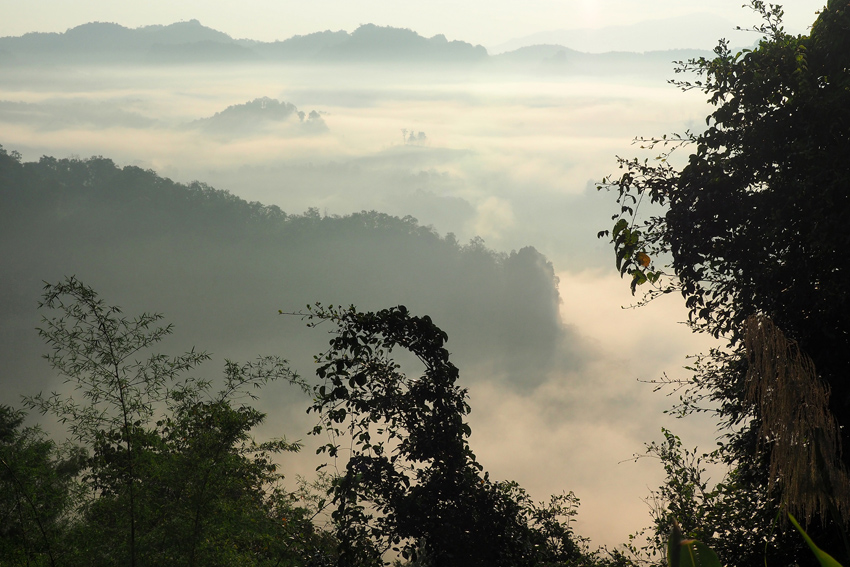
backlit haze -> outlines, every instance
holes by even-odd
[[[19,35],[32,31],[57,32],[91,21],[116,22],[128,27],[170,23],[198,18],[203,24],[238,38],[273,41],[330,29],[351,31],[361,24],[372,23],[376,25],[409,28],[427,37],[438,34],[490,48],[516,38],[553,30],[626,26],[639,22],[702,13],[724,18],[734,25],[745,27],[753,23],[750,9],[742,7],[744,0],[717,0],[710,2],[691,0],[654,0],[643,2],[628,0],[531,0],[524,2],[494,2],[486,0],[439,0],[413,4],[388,0],[364,0],[357,2],[338,0],[318,0],[307,5],[287,1],[253,0],[238,2],[211,0],[207,2],[154,0],[141,4],[103,0],[83,0],[72,2],[52,0],[32,0],[26,3],[3,0],[0,5],[5,16],[0,23],[0,36]],[[803,33],[814,20],[814,14],[824,3],[808,0],[784,3],[786,28],[796,33]]]
[[[538,366],[530,356],[521,365],[458,352],[461,375],[470,391],[473,450],[494,479],[515,479],[538,500],[570,490],[582,500],[575,531],[598,545],[617,545],[650,521],[645,497],[664,477],[658,462],[629,460],[666,427],[680,435],[687,447],[713,448],[715,435],[712,420],[696,418],[678,421],[662,413],[673,401],[640,380],[687,377],[685,356],[706,350],[712,343],[679,323],[687,317],[679,297],[669,297],[640,309],[622,309],[634,301],[615,269],[610,245],[596,237],[615,211],[614,195],[596,192],[596,181],[617,171],[615,155],[653,157],[631,144],[633,138],[700,129],[709,110],[703,94],[666,84],[674,75],[672,61],[634,66],[612,61],[561,67],[541,59],[469,65],[350,62],[317,64],[99,65],[0,66],[0,144],[30,160],[101,155],[121,165],[137,165],[179,182],[201,181],[245,199],[275,205],[292,214],[314,207],[327,216],[369,210],[414,217],[443,235],[452,231],[462,243],[479,236],[489,248],[507,253],[530,245],[549,259],[559,280],[558,341],[555,356]],[[60,32],[92,21],[113,22],[129,28],[193,20],[235,38],[270,42],[326,30],[354,32],[361,24],[407,28],[427,38],[437,35],[486,47],[491,56],[544,42],[587,53],[676,49],[711,50],[722,33],[740,48],[753,45],[759,35],[733,31],[759,22],[741,0],[598,1],[534,0],[526,2],[456,1],[405,2],[320,0],[302,4],[268,0],[136,3],[96,1],[0,0],[0,37],[36,32]],[[293,105],[304,117],[254,124],[213,120],[217,113],[263,98]],[[310,352],[294,352],[282,338],[268,335],[255,344],[234,327],[232,340],[240,354],[280,354],[309,371]],[[268,312],[302,309],[304,301],[356,302],[341,280],[335,298],[311,297],[304,291],[263,290],[277,299]],[[107,302],[164,313],[188,342],[197,323],[119,290],[108,296]],[[262,408],[273,415],[270,434],[306,439],[309,418],[275,413],[276,399],[264,398]],[[786,7],[786,29],[804,34],[822,3],[805,0]],[[469,337],[454,337],[449,322],[434,321],[450,333],[449,350],[474,343]],[[313,461],[286,463],[294,473],[309,474]],[[62,273],[26,274],[34,282],[60,279]],[[416,305],[402,287],[388,300]],[[503,330],[518,337],[533,330],[516,327]],[[32,393],[19,384],[15,393]]]

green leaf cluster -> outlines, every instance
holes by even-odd
[[[695,539],[685,539],[678,524],[674,518],[673,525],[667,543],[667,567],[723,567],[717,555],[709,546]],[[827,553],[821,550],[799,524],[794,516],[789,513],[788,517],[790,522],[803,538],[817,561],[821,567],[841,567],[840,563]]]
[[[128,320],[117,307],[106,306],[93,290],[72,277],[60,283],[46,285],[41,308],[49,313],[40,332],[53,351],[46,358],[65,377],[71,393],[40,394],[26,399],[26,405],[66,423],[77,448],[60,451],[36,429],[22,427],[23,413],[0,407],[0,449],[2,453],[0,516],[9,521],[0,532],[0,565],[304,565],[334,556],[332,536],[317,529],[312,522],[313,512],[292,493],[284,490],[275,457],[283,452],[297,451],[301,446],[278,438],[258,444],[250,432],[264,421],[265,415],[242,401],[254,399],[253,389],[281,379],[296,385],[304,385],[281,358],[267,357],[243,364],[226,361],[221,390],[214,392],[211,382],[184,375],[209,357],[193,351],[178,357],[150,354],[151,347],[171,332],[171,327],[156,327],[161,316],[146,314]]]

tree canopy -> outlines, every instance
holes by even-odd
[[[679,72],[696,74],[696,79],[673,81],[684,90],[700,89],[713,107],[702,132],[638,140],[645,147],[662,151],[655,160],[619,159],[622,176],[606,178],[601,185],[617,191],[620,208],[612,230],[599,233],[612,239],[620,272],[631,277],[632,290],[649,283],[648,299],[669,292],[681,292],[694,329],[725,340],[725,349],[713,351],[697,368],[696,385],[684,398],[683,413],[697,410],[700,402],[711,401],[729,435],[723,458],[735,467],[738,482],[772,500],[762,511],[770,515],[779,503],[828,529],[832,541],[838,544],[850,518],[847,466],[850,461],[850,383],[846,378],[850,369],[850,311],[846,250],[850,249],[850,234],[844,226],[850,210],[850,4],[836,0],[821,12],[808,35],[792,36],[783,31],[780,7],[753,0],[752,6],[764,19],[756,29],[764,36],[754,49],[733,53],[722,40],[711,57],[681,62]],[[643,218],[639,212],[646,203],[661,205],[663,213]],[[689,150],[685,166],[676,167],[671,152]]]
[[[427,316],[414,316],[403,306],[363,314],[354,308],[314,307],[307,316],[313,325],[330,320],[337,327],[328,351],[317,357],[319,379],[311,409],[321,417],[314,434],[329,434],[330,441],[319,449],[335,459],[347,447],[344,469],[332,486],[336,534],[340,544],[340,567],[350,567],[381,564],[381,555],[392,549],[423,567],[577,565],[592,561],[582,539],[573,534],[569,522],[577,501],[571,494],[553,497],[548,505],[536,505],[516,483],[492,481],[477,461],[466,440],[472,432],[464,417],[470,412],[466,390],[456,385],[459,374],[444,345],[449,337]],[[422,374],[410,376],[390,353],[399,348],[413,355],[423,367]]]
[[[310,510],[283,489],[275,454],[298,450],[300,446],[277,438],[258,444],[250,434],[266,417],[243,401],[253,397],[251,390],[278,379],[300,384],[283,360],[268,356],[246,364],[227,362],[221,389],[214,393],[211,382],[186,375],[209,357],[194,351],[172,358],[150,350],[171,331],[171,326],[156,326],[162,316],[148,313],[126,318],[118,307],[105,305],[94,290],[73,278],[45,287],[42,306],[46,313],[40,333],[52,349],[47,358],[72,390],[25,398],[26,407],[51,414],[68,427],[73,445],[63,450],[36,429],[23,427],[23,413],[0,406],[0,516],[6,520],[0,535],[0,565],[303,565],[308,557],[332,555],[331,537],[314,529]]]

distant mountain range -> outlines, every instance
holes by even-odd
[[[641,74],[645,72],[659,71],[669,73],[672,63],[710,55],[709,50],[675,49],[659,51],[651,51],[643,53],[620,51],[600,53],[584,53],[556,44],[541,44],[524,47],[512,51],[490,56],[489,60],[491,67],[505,69],[523,69],[528,72],[551,74],[571,74],[594,75],[614,73]]]
[[[276,61],[324,63],[363,62],[419,62],[468,63],[486,60],[488,56],[486,48],[461,41],[449,41],[441,34],[427,39],[410,30],[366,24],[350,33],[343,31],[325,31],[274,42],[237,40],[224,33],[204,26],[197,19],[164,26],[148,26],[132,29],[112,23],[92,22],[70,29],[63,33],[29,33],[22,36],[0,38],[0,64],[63,63],[132,63],[143,64],[247,62]]]
[[[273,42],[235,39],[224,33],[202,25],[197,19],[168,25],[148,26],[132,29],[113,23],[94,22],[78,26],[63,33],[29,33],[22,36],[0,38],[0,65],[60,64],[176,64],[285,62],[319,64],[376,63],[506,66],[519,66],[548,71],[592,69],[599,65],[628,65],[661,62],[668,66],[672,56],[668,52],[642,55],[605,54],[604,58],[564,46],[570,38],[557,35],[516,40],[516,46],[507,53],[491,56],[484,47],[460,41],[449,41],[442,35],[426,38],[411,30],[365,24],[350,33],[343,31],[324,31]],[[682,52],[673,55],[687,57],[696,52]],[[547,41],[554,38],[566,41]]]
[[[733,45],[749,45],[758,38],[751,33],[736,30],[736,26],[729,20],[710,13],[697,13],[675,17],[644,21],[636,24],[590,28],[549,30],[514,39],[488,48],[491,54],[510,52],[524,47],[536,45],[560,45],[587,53],[664,51],[674,49],[709,50],[714,48],[720,38],[728,38]]]

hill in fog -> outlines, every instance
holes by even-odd
[[[751,44],[756,38],[752,35],[736,30],[735,24],[725,18],[709,13],[698,13],[673,17],[649,20],[627,25],[603,26],[596,28],[581,28],[548,30],[517,38],[490,47],[489,51],[493,54],[515,51],[523,47],[535,45],[560,45],[587,53],[664,51],[678,49],[702,50],[709,51],[714,48],[719,38],[727,38],[735,45]]]
[[[189,129],[197,129],[210,134],[228,137],[244,135],[252,135],[271,127],[283,127],[283,133],[294,135],[320,134],[329,130],[320,114],[314,110],[307,113],[298,109],[295,105],[267,97],[263,97],[242,104],[232,105],[210,117],[198,119],[184,126]]]
[[[170,46],[198,45],[202,46],[234,44],[232,38],[226,34],[201,25],[197,20],[166,25],[154,25],[131,29],[114,23],[100,22],[91,22],[69,29],[63,33],[29,33],[19,37],[0,37],[0,50],[10,54],[7,58],[19,63],[81,61],[96,63],[116,61],[141,62],[154,49],[163,50]]]
[[[0,254],[4,258],[0,302],[0,356],[4,361],[4,387],[9,395],[52,387],[51,373],[38,359],[45,349],[34,330],[38,323],[37,304],[43,281],[54,282],[72,274],[130,313],[146,310],[162,312],[178,327],[183,349],[195,345],[236,361],[274,352],[301,362],[310,374],[309,360],[325,341],[321,332],[308,331],[297,318],[281,318],[276,311],[299,311],[308,303],[354,304],[365,310],[403,304],[418,314],[429,314],[449,333],[451,349],[460,363],[485,365],[496,370],[487,377],[517,389],[533,388],[543,380],[563,333],[558,316],[559,294],[551,263],[531,247],[503,254],[490,250],[478,240],[463,244],[415,221],[373,212],[328,217],[313,209],[297,215],[255,202],[250,203],[199,182],[183,185],[134,166],[120,167],[107,158],[59,159],[47,157],[23,164],[14,153],[0,152]]]
[[[684,61],[702,56],[709,56],[711,52],[691,49],[676,49],[641,53],[628,51],[613,51],[601,53],[590,53],[580,52],[560,44],[535,44],[491,56],[489,60],[491,68],[520,69],[528,72],[549,74],[553,73],[579,75],[630,74],[652,73],[657,74],[669,73],[676,61]]]

